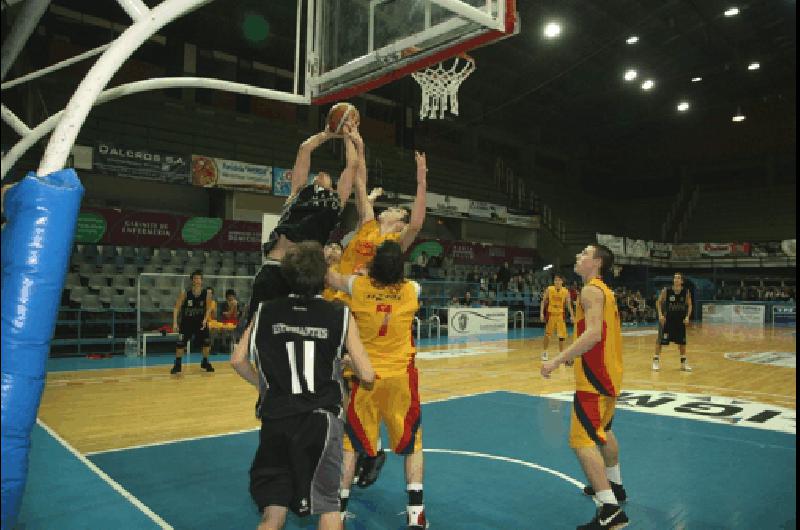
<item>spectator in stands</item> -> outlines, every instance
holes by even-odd
[[[493,273],[490,278],[488,282],[488,289],[491,291],[495,291],[499,288],[498,275],[495,273]]]
[[[459,299],[457,295],[453,295],[451,298],[449,305],[451,307],[457,307],[461,305],[460,299]]]
[[[504,291],[508,289],[508,285],[512,276],[510,271],[508,262],[504,262],[503,266],[498,270],[497,277],[497,281],[500,285],[502,290]]]
[[[226,300],[221,307],[221,316],[222,314],[221,322],[224,323],[238,325],[238,322],[241,315],[241,311],[238,300],[237,300],[235,291],[232,289],[228,289],[225,294]]]
[[[429,261],[428,254],[423,250],[417,257],[413,267],[416,278],[423,278],[427,277],[427,269]]]
[[[472,307],[473,305],[473,301],[471,297],[471,293],[470,291],[466,291],[462,300],[461,301],[461,305],[465,307]]]
[[[481,278],[481,274],[477,265],[473,267],[473,271],[467,276],[467,281],[475,283],[480,282]]]

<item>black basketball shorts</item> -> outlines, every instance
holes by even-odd
[[[671,321],[668,319],[663,327],[659,325],[659,341],[661,345],[667,345],[670,343],[681,345],[686,345],[686,325],[681,321]]]
[[[250,470],[250,493],[260,512],[268,506],[286,506],[299,516],[314,515],[340,511],[339,496],[343,457],[343,421],[333,413],[319,409],[311,412],[278,419],[268,418],[263,420],[260,432],[260,443]]]
[[[190,322],[185,325],[181,324],[179,327],[180,335],[177,344],[177,348],[185,349],[188,343],[200,343],[203,347],[211,345],[208,326],[202,329],[201,330],[202,322]]]

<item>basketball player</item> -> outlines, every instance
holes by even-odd
[[[311,184],[307,184],[312,152],[325,142],[333,138],[340,137],[327,129],[310,137],[299,147],[292,173],[292,190],[284,205],[278,224],[263,247],[266,260],[254,279],[248,321],[252,319],[259,303],[289,294],[289,288],[280,273],[280,260],[288,249],[297,242],[311,240],[324,244],[339,221],[342,209],[351,194],[357,161],[355,148],[349,140],[345,139],[347,165],[342,172],[334,192],[330,175],[325,172],[319,172]],[[344,125],[345,132],[356,128],[358,124],[350,122]]]
[[[352,385],[347,412],[344,467],[341,496],[341,512],[344,519],[349,498],[349,489],[356,472],[356,450],[375,458],[381,421],[386,425],[393,453],[405,456],[405,474],[408,497],[407,516],[408,528],[417,530],[427,527],[423,502],[423,457],[418,374],[414,361],[416,353],[412,330],[413,319],[419,306],[420,285],[403,277],[403,250],[397,241],[384,241],[377,249],[368,269],[368,276],[342,275],[332,270],[328,271],[328,282],[331,286],[348,294],[350,307],[357,323],[362,341],[377,375],[372,391],[364,391],[362,383],[356,380]]]
[[[201,270],[196,270],[190,276],[192,285],[191,289],[181,293],[176,302],[173,312],[173,329],[180,333],[176,348],[176,357],[170,373],[176,374],[182,371],[182,358],[186,350],[187,342],[201,342],[203,358],[200,367],[209,372],[215,371],[208,359],[211,343],[209,334],[208,323],[211,316],[212,306],[212,296],[210,291],[202,287],[203,278]]]
[[[396,207],[387,208],[375,219],[373,204],[369,199],[366,190],[367,175],[363,141],[357,129],[351,128],[345,133],[355,146],[358,158],[357,168],[355,176],[355,201],[359,219],[356,233],[344,249],[338,272],[344,275],[349,275],[365,267],[375,254],[375,250],[383,241],[390,240],[397,241],[404,252],[412,244],[423,225],[425,217],[427,174],[426,157],[424,153],[415,152],[417,183],[417,190],[410,218],[407,209]]]
[[[541,305],[540,316],[540,320],[545,320],[545,309],[547,312],[547,317],[543,342],[542,360],[547,362],[548,358],[547,350],[549,342],[549,336],[555,334],[558,338],[559,348],[559,352],[563,351],[565,341],[567,334],[566,324],[564,318],[564,314],[565,308],[568,309],[570,320],[574,321],[574,317],[569,290],[565,288],[563,284],[564,280],[560,274],[554,274],[554,284],[548,287],[546,291]]]
[[[328,268],[337,267],[341,259],[342,253],[342,246],[336,242],[327,243],[323,249],[325,261]],[[336,294],[335,290],[326,286],[321,296],[326,300],[331,301],[335,300]]]
[[[353,368],[363,382],[370,385],[376,377],[359,337],[355,322],[346,305],[328,303],[319,296],[324,284],[326,266],[321,245],[311,241],[298,244],[285,253],[281,269],[292,294],[261,303],[232,356],[231,364],[240,376],[257,388],[262,398],[256,415],[262,420],[259,445],[250,470],[250,493],[263,516],[259,530],[283,528],[288,508],[300,516],[320,515],[318,528],[330,530],[343,528],[339,512],[339,482],[342,471],[343,408],[341,371],[342,349],[346,345]],[[249,361],[248,352],[256,358],[257,370]]]
[[[547,379],[560,364],[576,359],[574,373],[576,386],[569,438],[570,445],[574,450],[590,484],[583,491],[588,495],[594,495],[600,504],[595,516],[590,522],[577,528],[581,530],[622,528],[628,524],[628,517],[618,504],[626,500],[626,492],[622,486],[619,467],[617,439],[610,430],[617,397],[620,392],[623,372],[621,326],[614,294],[601,279],[610,275],[613,264],[613,255],[607,247],[600,245],[588,245],[577,257],[575,272],[582,277],[584,286],[581,292],[577,308],[574,342],[551,361],[542,365],[540,374]]]
[[[659,332],[652,366],[652,370],[656,371],[660,370],[660,355],[662,347],[667,345],[671,342],[678,345],[680,354],[680,370],[691,373],[692,369],[687,363],[686,348],[686,327],[689,322],[692,311],[692,304],[691,293],[683,287],[683,280],[681,272],[674,273],[672,287],[662,289],[656,304],[659,322]],[[663,309],[666,305],[666,315]]]

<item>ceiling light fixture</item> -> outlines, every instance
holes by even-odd
[[[625,71],[624,76],[624,80],[629,82],[634,80],[638,77],[638,73],[636,69],[629,69]]]
[[[690,106],[689,102],[685,101],[682,101],[678,103],[677,107],[676,107],[679,112],[685,112],[689,110]]]
[[[655,86],[655,82],[651,79],[646,79],[641,85],[641,89],[646,91],[650,90]]]
[[[691,80],[691,82],[698,82],[702,81],[703,78],[699,76],[695,77],[694,76]]]
[[[560,35],[562,30],[561,25],[555,22],[549,22],[544,28],[543,34],[547,38],[555,38]]]
[[[738,15],[740,11],[737,7],[731,7],[724,11],[724,16],[728,17],[732,17]]]
[[[760,63],[758,62],[753,62],[749,64],[747,68],[749,70],[758,70],[760,67]]]
[[[737,107],[737,109],[736,114],[732,117],[732,121],[735,122],[740,122],[744,121],[746,117],[745,116],[741,111],[740,107]]]
[[[639,41],[639,37],[635,35],[632,35],[626,39],[626,43],[630,45],[637,43]]]

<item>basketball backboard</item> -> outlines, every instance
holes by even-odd
[[[307,90],[313,103],[320,104],[347,99],[459,54],[515,34],[518,30],[516,0],[310,0],[306,45],[308,50],[306,70]]]

